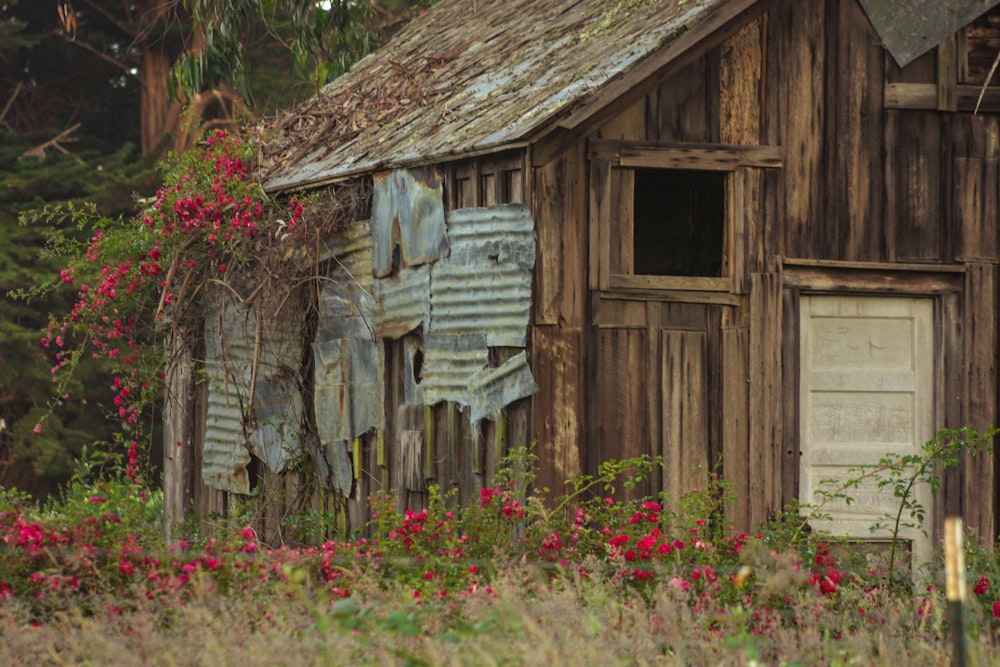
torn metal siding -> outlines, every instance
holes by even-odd
[[[268,157],[278,169],[265,185],[269,191],[295,188],[393,167],[434,162],[493,149],[522,145],[569,110],[715,12],[726,0],[478,0],[442,0],[408,25],[383,48],[363,60],[282,121],[287,128]],[[376,99],[384,104],[369,108]]]
[[[903,67],[939,44],[950,35],[967,25],[992,8],[1000,4],[1000,0],[859,0],[873,26],[899,66]]]
[[[206,486],[239,493],[249,493],[248,465],[251,451],[277,473],[283,470],[289,457],[296,455],[301,449],[302,401],[299,392],[298,370],[301,363],[302,349],[301,338],[304,321],[301,310],[289,299],[283,299],[283,312],[269,312],[268,305],[276,303],[264,293],[255,306],[249,308],[220,295],[210,299],[213,307],[205,325],[206,370],[209,386],[202,473]]]
[[[202,466],[203,481],[208,487],[244,494],[249,493],[249,478],[247,468],[250,462],[250,453],[245,430],[250,397],[249,381],[253,357],[252,334],[257,322],[252,312],[248,313],[244,309],[226,308],[224,300],[205,321],[206,371],[209,386]]]
[[[374,176],[372,205],[371,232],[374,239],[373,258],[373,272],[376,277],[387,277],[392,273],[395,252],[398,245],[401,267],[412,267],[432,262],[447,254],[448,248],[442,192],[443,188],[439,174],[432,168],[387,171]]]
[[[521,352],[497,367],[485,369],[475,374],[470,380],[468,389],[471,421],[475,423],[486,417],[496,414],[503,408],[518,400],[532,395],[539,390],[535,382],[529,366],[526,353]]]
[[[448,226],[452,249],[451,256],[435,264],[432,270],[430,331],[435,335],[455,335],[479,332],[485,334],[487,346],[525,347],[525,340],[530,314],[532,270],[535,260],[534,225],[527,207],[516,204],[503,206],[457,210],[449,214]]]
[[[432,405],[442,401],[453,401],[465,406],[469,405],[468,390],[471,379],[481,370],[487,366],[488,356],[486,337],[482,334],[471,334],[455,335],[430,333],[424,339],[424,362],[422,387],[426,404]]]
[[[373,241],[367,220],[349,225],[336,240],[328,242],[326,255],[331,268],[320,294],[319,319],[316,340],[327,340],[341,338],[369,338],[373,340],[376,323],[376,313],[372,267],[372,255]]]
[[[431,299],[431,265],[426,265],[413,269],[402,269],[395,275],[375,281],[374,289],[377,306],[377,332],[379,336],[393,339],[398,338],[422,326],[427,326],[430,321]]]
[[[314,342],[313,347],[315,367],[315,409],[318,434],[323,445],[336,441],[353,439],[364,434],[379,423],[379,407],[382,398],[380,368],[380,350],[378,344],[371,340],[347,338]]]

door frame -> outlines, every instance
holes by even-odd
[[[801,451],[800,432],[800,323],[801,317],[800,300],[801,296],[823,296],[928,298],[932,300],[933,382],[933,431],[948,426],[961,426],[963,422],[963,345],[962,318],[965,283],[964,267],[957,265],[936,266],[784,259],[782,265],[783,323],[782,361],[785,408],[783,427],[784,441],[782,480],[782,499],[786,505],[799,499]],[[942,516],[957,512],[958,508],[945,507],[940,489],[928,507],[932,520],[927,532],[932,544],[939,540]],[[943,476],[943,486],[959,485],[957,471],[948,471]]]

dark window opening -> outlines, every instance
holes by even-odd
[[[722,277],[725,210],[725,172],[688,170],[654,169],[636,169],[634,182],[633,273],[639,275],[683,276],[694,277]]]
[[[414,351],[412,359],[412,371],[414,383],[419,386],[422,381],[422,375],[424,360],[424,355],[423,350],[418,348]]]

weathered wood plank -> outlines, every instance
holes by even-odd
[[[635,174],[633,170],[612,168],[610,173],[611,185],[611,208],[610,228],[607,241],[610,246],[608,253],[610,264],[603,267],[609,269],[612,275],[619,274],[631,275],[634,271],[634,198]]]
[[[739,167],[779,168],[783,166],[783,148],[775,145],[744,145],[729,143],[661,142],[654,144],[643,142],[618,141],[602,139],[594,139],[589,142],[590,159],[604,159],[621,166],[632,167],[697,169],[731,171]]]
[[[662,141],[689,142],[718,142],[718,91],[710,89],[713,78],[713,67],[717,72],[718,52],[714,50],[692,63],[663,84],[656,92],[658,101],[657,118],[657,140]]]
[[[782,432],[782,468],[781,481],[782,507],[799,497],[800,435],[799,429],[800,411],[799,401],[801,364],[798,329],[799,325],[799,291],[794,289],[782,289],[782,327],[781,358],[784,371],[782,375],[782,394],[784,398]]]
[[[658,372],[662,395],[660,406],[660,428],[662,432],[662,454],[664,461],[662,486],[668,497],[675,501],[696,488],[704,488],[708,478],[709,464],[707,361],[707,336],[704,332],[684,331],[660,331],[661,364]]]
[[[750,482],[749,451],[749,330],[744,327],[724,327],[722,331],[722,469],[723,477],[737,499],[728,509],[727,518],[737,530],[749,531],[752,527],[749,509]]]
[[[763,46],[764,24],[767,19],[765,15],[749,23],[720,45],[719,139],[722,143],[755,145],[763,143],[762,128]]]
[[[796,267],[783,271],[784,285],[819,291],[837,292],[842,291],[867,291],[906,294],[936,294],[961,292],[962,286],[962,274],[950,272],[896,272],[889,270],[847,270]],[[892,265],[885,265],[890,269]]]
[[[957,92],[958,68],[956,35],[952,34],[937,46],[937,111],[956,111],[958,107]]]
[[[827,227],[822,237],[823,246],[814,248],[822,256],[844,260],[877,261],[884,258],[883,225],[883,188],[884,176],[881,152],[871,147],[878,146],[883,137],[882,114],[884,59],[887,55],[861,6],[858,2],[835,2],[828,4],[828,20],[835,38],[827,40],[828,58],[828,82],[824,98],[827,105],[827,145],[831,147],[826,186]]]
[[[651,453],[650,447],[646,398],[649,390],[645,373],[637,372],[646,362],[649,340],[645,329],[599,329],[594,331],[596,350],[595,372],[592,381],[593,401],[591,408],[595,432],[591,441],[594,455],[593,468],[601,462],[612,458],[621,460]],[[648,491],[648,485],[644,485],[632,495],[645,495]]]
[[[966,360],[965,419],[967,425],[982,432],[997,422],[997,267],[994,263],[970,262],[967,266],[965,304],[965,356]],[[975,532],[987,544],[992,544],[995,536],[996,474],[993,455],[980,454],[976,456],[966,455],[964,463],[964,517],[967,528]]]
[[[944,182],[947,172],[942,168],[941,149],[941,120],[936,112],[905,113],[890,111],[886,113],[885,211],[887,254],[890,261],[940,261],[943,257],[945,211],[942,202]]]
[[[597,136],[606,139],[629,140],[646,140],[646,104],[644,99],[640,99],[603,125],[597,132]]]
[[[164,377],[163,431],[164,529],[169,542],[174,527],[184,523],[193,499],[193,472],[200,469],[193,465],[194,394],[193,389],[194,371],[191,347],[183,344],[182,336],[176,335],[171,338],[171,352]]]
[[[964,357],[965,337],[965,327],[963,322],[964,294],[956,293],[941,296],[936,314],[936,328],[941,338],[941,395],[943,425],[948,428],[961,428],[966,425],[966,403],[964,394],[967,389],[966,374],[966,365]],[[942,487],[935,500],[938,516],[962,516],[964,488],[961,466],[946,469],[942,475]]]
[[[751,278],[749,348],[749,375],[751,382],[749,398],[749,512],[751,525],[755,525],[774,517],[781,509],[783,399],[782,394],[781,344],[782,336],[782,300],[780,275],[774,274],[753,274]]]
[[[596,280],[596,270],[588,277],[587,253],[588,231],[596,235],[596,229],[587,224],[587,196],[584,153],[582,145],[568,152],[560,159],[532,171],[534,181],[532,209],[536,224],[537,246],[534,299],[534,323],[539,324],[563,325],[573,327],[583,327],[586,321],[586,285],[588,280]],[[592,255],[589,260],[594,263],[595,259]]]
[[[821,251],[813,240],[823,223],[822,199],[824,172],[823,156],[826,150],[824,130],[824,105],[816,103],[826,95],[824,83],[826,60],[825,38],[826,22],[822,9],[823,2],[784,2],[777,5],[770,11],[767,26],[767,118],[767,144],[784,146],[784,169],[778,180],[784,193],[781,202],[784,210],[777,213],[783,222],[785,254],[795,257],[814,257]]]
[[[955,197],[956,221],[960,227],[960,246],[958,258],[968,260],[998,260],[998,223],[1000,219],[1000,158],[967,158],[955,157]]]
[[[588,286],[592,289],[607,288],[609,279],[607,271],[610,266],[610,239],[612,208],[610,164],[607,160],[592,159],[590,163],[590,186],[589,190],[590,232],[589,264]]]
[[[890,83],[885,86],[883,105],[886,109],[905,110],[938,110],[938,86],[932,83]],[[955,90],[955,110],[963,112],[971,112],[975,110],[980,96],[981,86],[967,85],[956,85]],[[978,113],[1000,113],[1000,90],[989,89],[984,95]]]
[[[753,0],[734,0],[723,5],[712,15],[680,35],[652,57],[645,60],[615,81],[560,123],[561,127],[572,129],[588,125],[613,114],[624,105],[628,105],[641,98],[649,88],[658,86],[669,79],[682,68],[733,34],[749,20],[755,18],[757,12],[762,11],[764,3]]]

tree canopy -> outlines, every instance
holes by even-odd
[[[138,211],[137,198],[151,197],[160,182],[156,162],[168,151],[189,146],[201,127],[223,124],[286,107],[340,73],[398,26],[418,3],[411,0],[367,4],[343,0],[133,0],[56,0],[45,2],[9,0],[0,7],[0,211],[0,471],[0,484],[17,484],[40,495],[50,491],[71,472],[74,457],[90,442],[109,437],[104,415],[109,406],[87,398],[86,390],[111,381],[99,363],[81,364],[74,377],[71,398],[53,397],[54,351],[39,344],[53,312],[66,312],[74,300],[68,289],[54,289],[32,299],[13,299],[12,292],[27,293],[39,285],[58,285],[60,259],[44,250],[55,231],[85,241],[94,230],[76,228],[68,215],[31,216],[31,212],[66,203],[80,212],[88,201],[106,218],[129,218]],[[42,414],[50,415],[42,434],[33,432]]]

